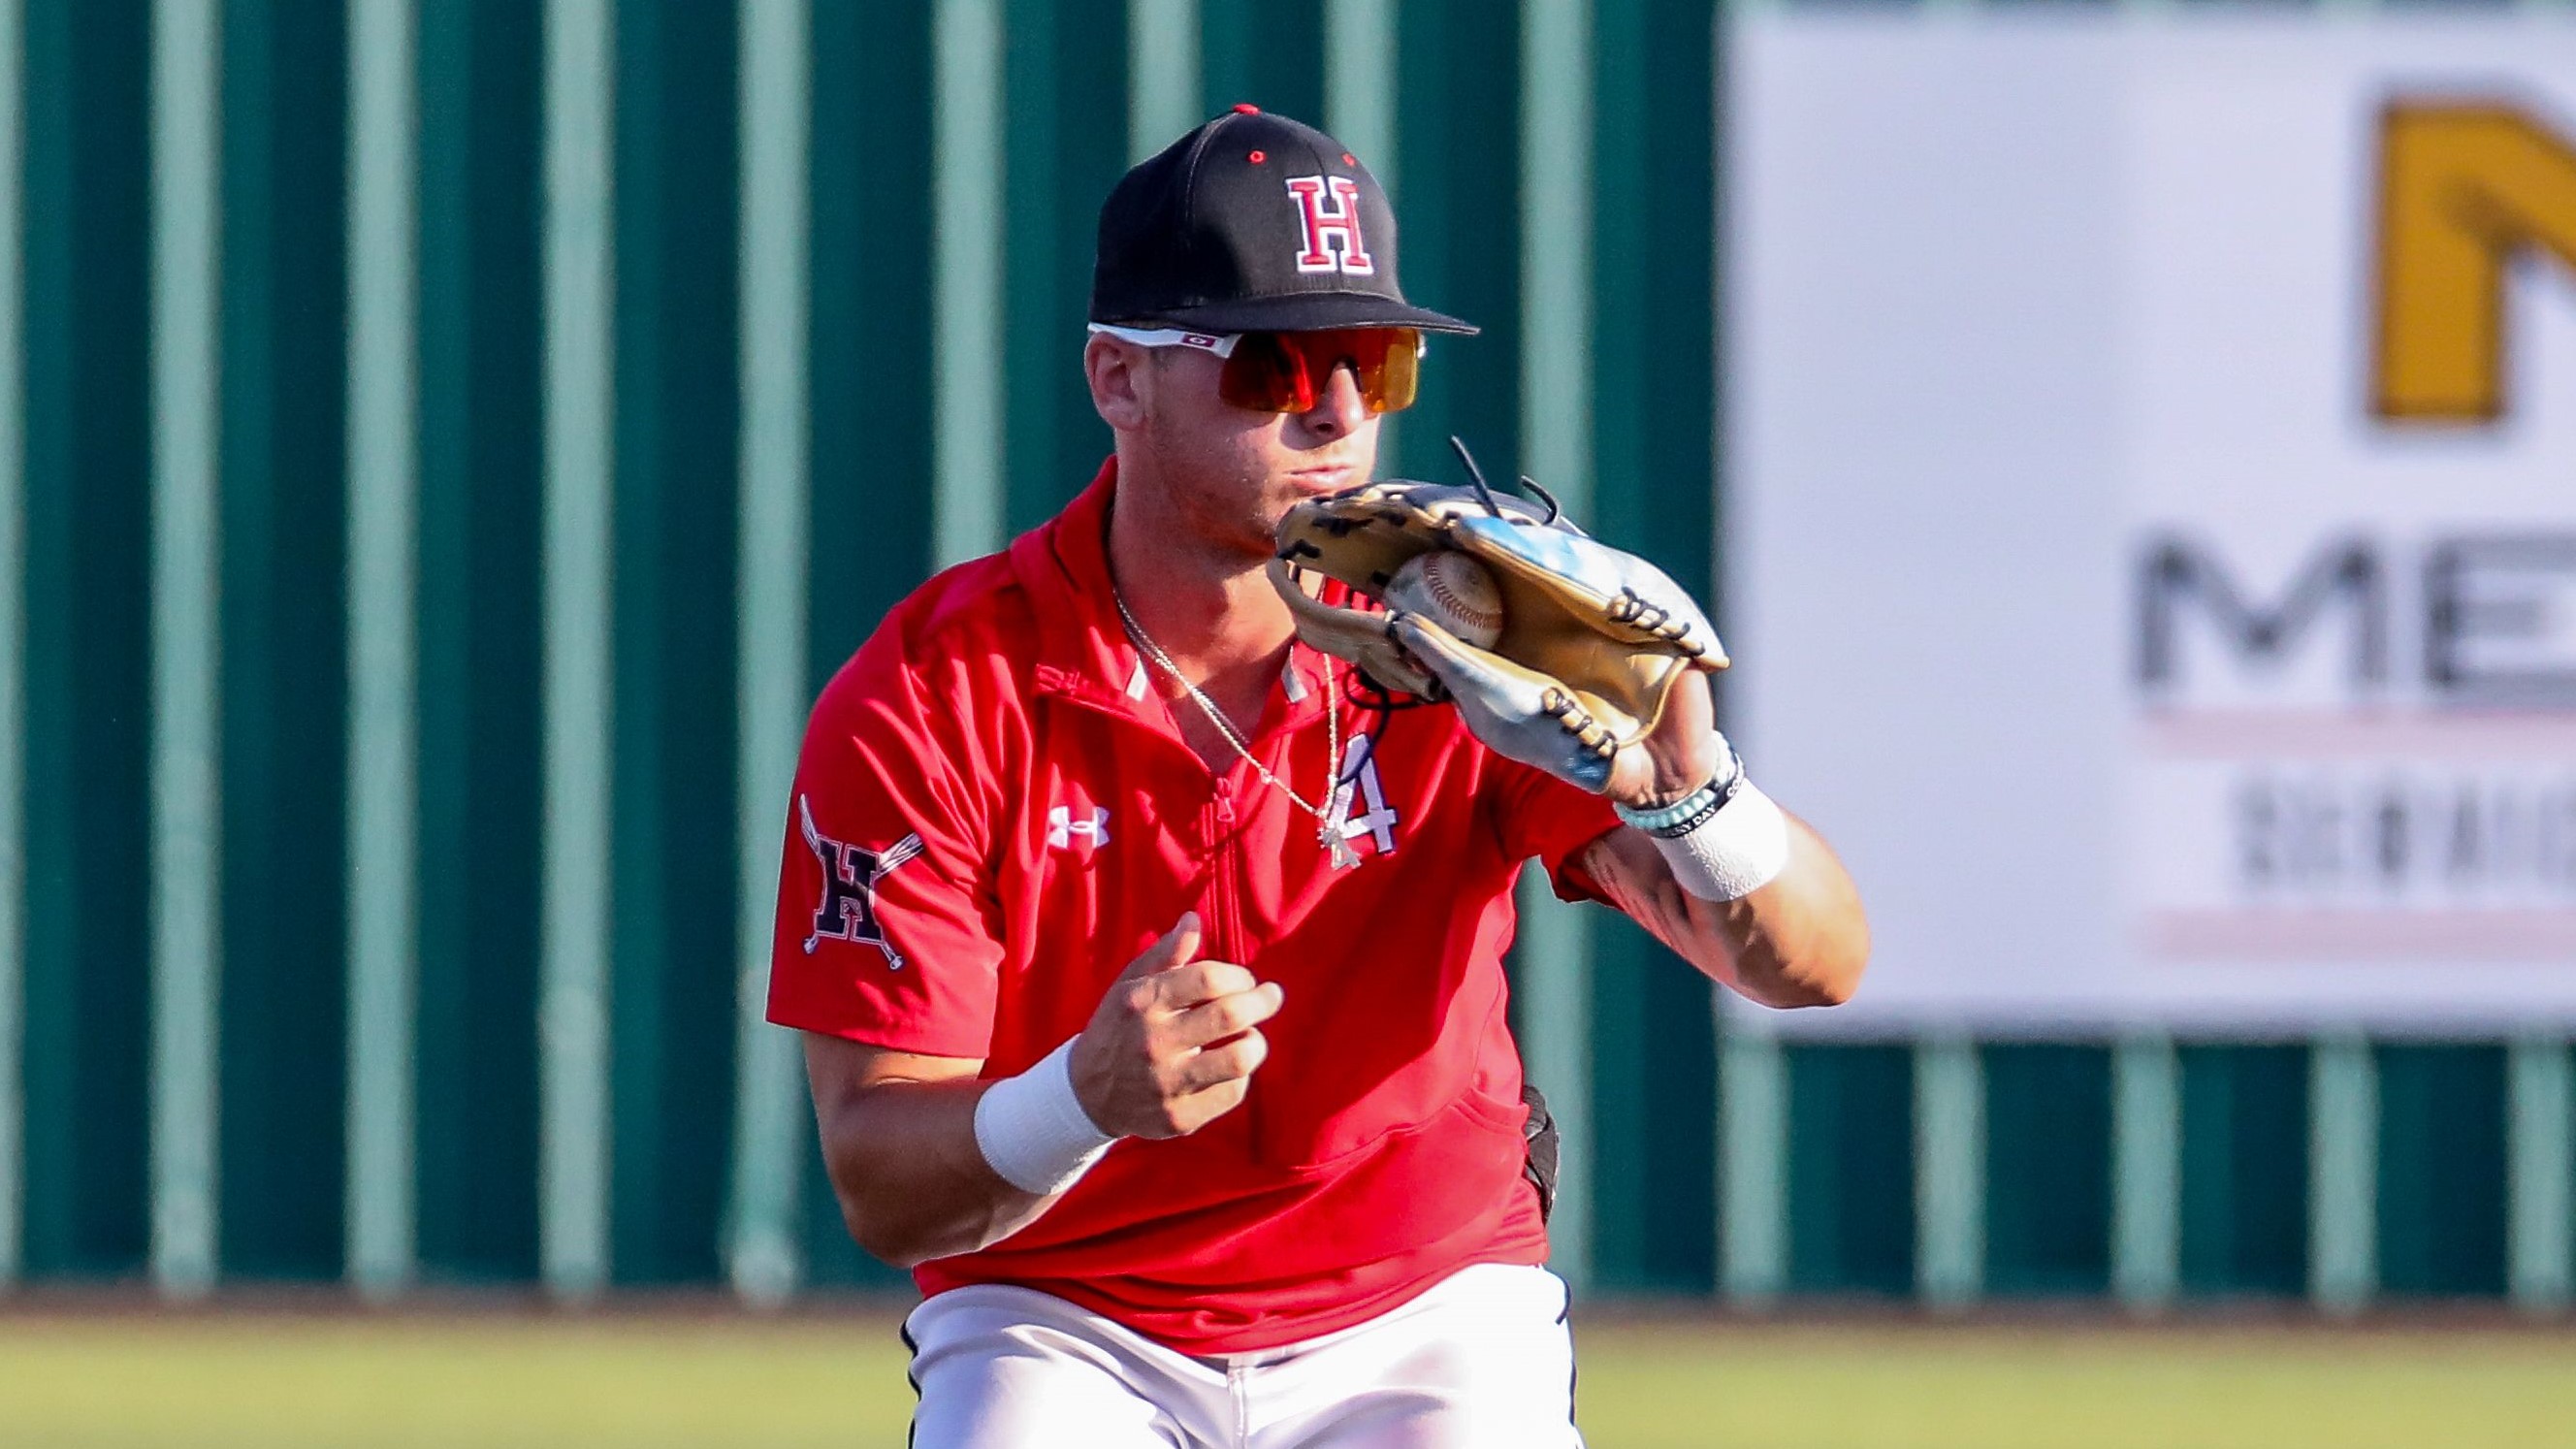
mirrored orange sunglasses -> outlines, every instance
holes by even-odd
[[[1300,413],[1315,409],[1334,370],[1349,365],[1368,413],[1397,412],[1414,404],[1425,340],[1419,329],[1396,327],[1284,332],[1206,333],[1174,328],[1138,328],[1095,323],[1088,329],[1146,347],[1191,347],[1223,359],[1218,394],[1229,403],[1254,411]]]

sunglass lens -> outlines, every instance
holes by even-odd
[[[1304,412],[1314,407],[1316,394],[1301,354],[1286,344],[1281,334],[1253,333],[1240,337],[1220,376],[1220,395],[1237,406],[1267,412]]]
[[[1374,361],[1364,360],[1358,370],[1363,396],[1371,412],[1380,414],[1408,409],[1416,399],[1421,347],[1420,334],[1412,329],[1381,329],[1372,335],[1381,340],[1374,350]]]
[[[1220,395],[1235,405],[1259,411],[1306,412],[1317,406],[1335,369],[1350,365],[1367,411],[1377,414],[1401,410],[1415,402],[1421,341],[1418,331],[1408,328],[1376,328],[1318,332],[1244,334],[1220,375]]]

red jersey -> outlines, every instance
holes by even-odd
[[[1111,980],[1189,909],[1203,919],[1203,957],[1237,962],[1286,993],[1244,1103],[1187,1138],[1119,1141],[1052,1209],[1006,1241],[917,1269],[925,1294],[976,1281],[1016,1283],[1065,1298],[1185,1353],[1239,1352],[1294,1341],[1369,1320],[1471,1262],[1541,1263],[1546,1236],[1523,1166],[1521,1067],[1505,1018],[1504,955],[1515,928],[1512,887],[1523,859],[1540,856],[1568,898],[1591,893],[1566,859],[1617,823],[1606,801],[1487,751],[1447,706],[1371,713],[1354,700],[1350,668],[1298,644],[1251,735],[1251,753],[1308,801],[1325,795],[1328,705],[1353,756],[1331,810],[1362,863],[1334,870],[1312,817],[1242,762],[1214,772],[1189,748],[1115,612],[1104,543],[1115,463],[1060,515],[997,554],[944,571],[892,611],[815,705],[803,747],[784,855],[768,1013],[774,1023],[909,1052],[983,1060],[986,1078],[1018,1074],[1086,1026]]]

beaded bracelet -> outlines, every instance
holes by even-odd
[[[1614,802],[1614,811],[1623,822],[1651,836],[1659,838],[1677,838],[1704,823],[1725,803],[1727,797],[1713,781],[1669,806],[1640,811]]]

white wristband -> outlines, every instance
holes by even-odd
[[[1788,820],[1777,805],[1749,780],[1738,783],[1723,805],[1689,832],[1675,837],[1650,836],[1667,861],[1676,882],[1693,895],[1712,902],[1737,900],[1775,879],[1789,864]]]
[[[1022,1074],[996,1081],[978,1101],[973,1120],[978,1148],[995,1173],[1022,1191],[1046,1197],[1067,1190],[1100,1158],[1115,1139],[1099,1130],[1076,1097],[1070,1073],[1071,1038]]]

